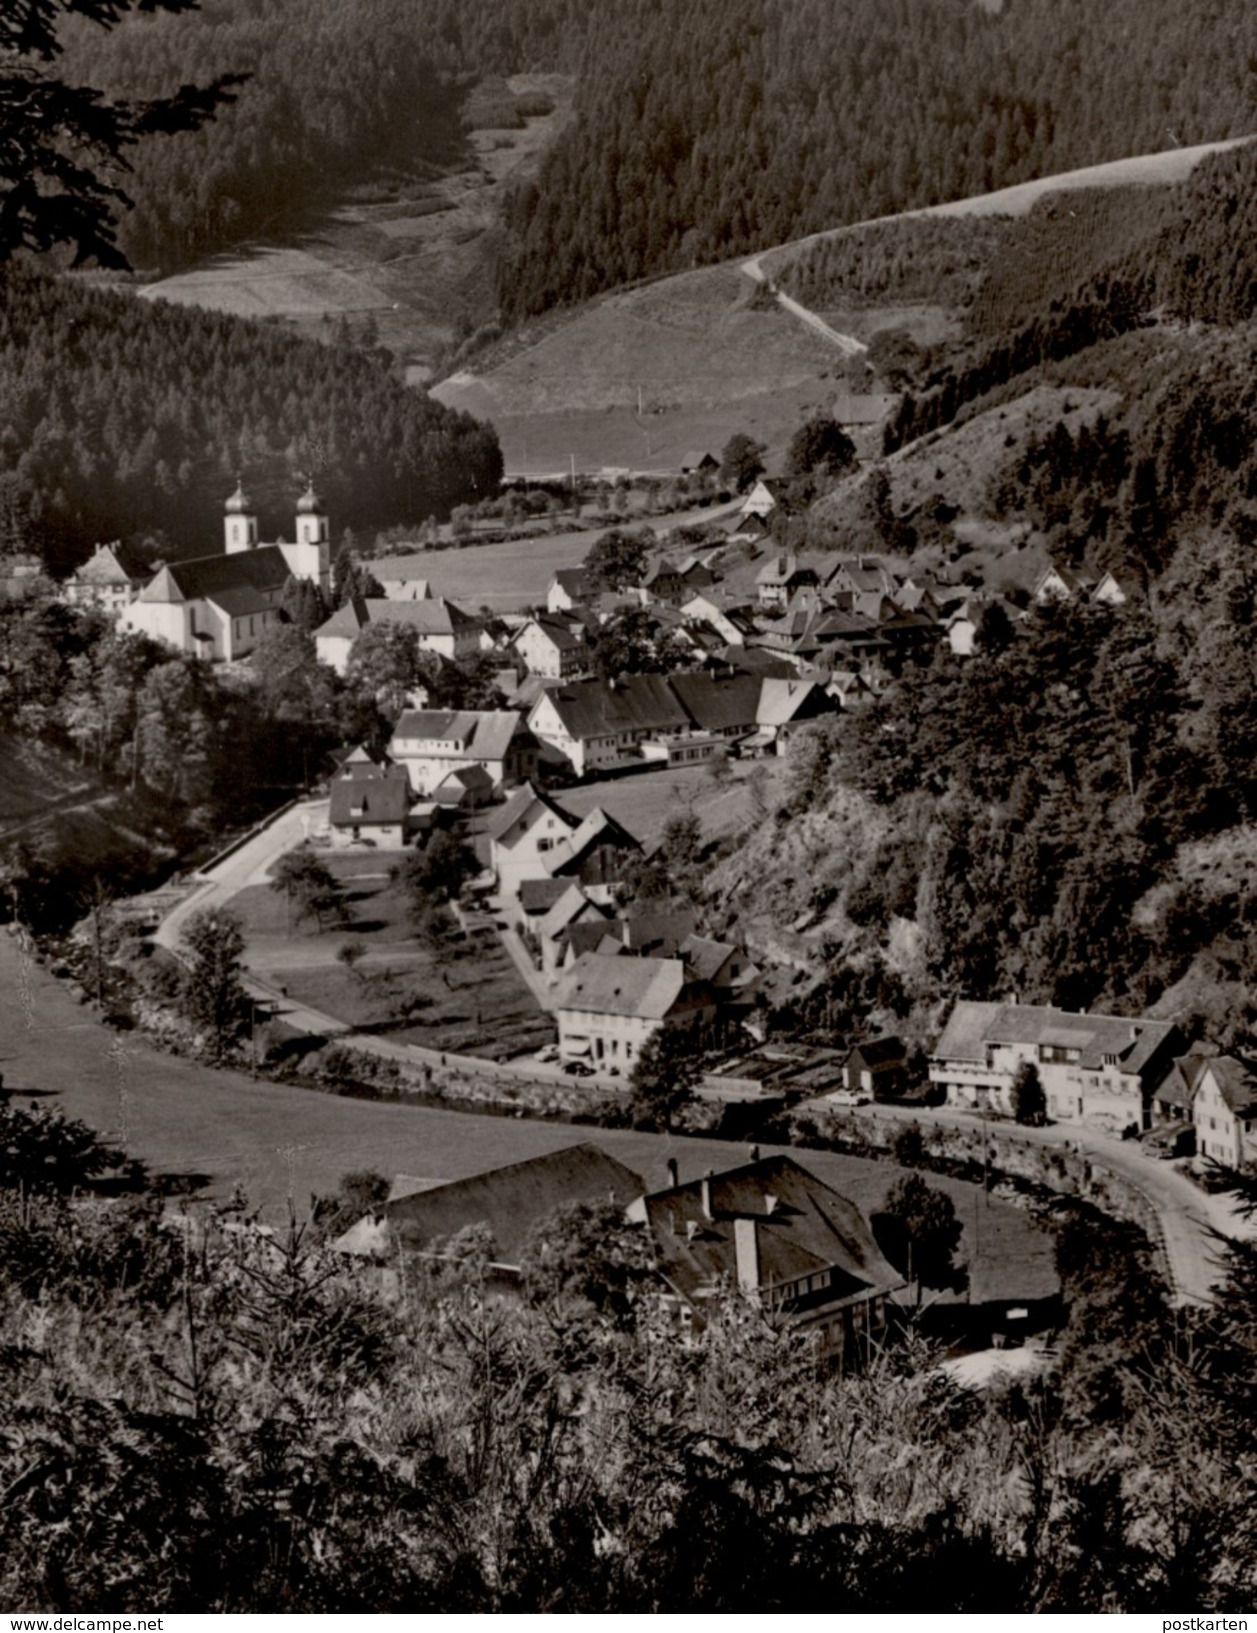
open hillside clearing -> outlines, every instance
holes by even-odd
[[[357,196],[343,199],[304,234],[277,242],[256,243],[145,287],[143,296],[240,315],[281,320],[310,335],[327,337],[331,324],[345,316],[359,326],[369,315],[383,343],[408,365],[415,381],[428,378],[435,355],[450,343],[461,323],[476,327],[494,315],[493,262],[502,187],[531,175],[546,148],[570,116],[574,80],[559,74],[520,74],[506,81],[515,94],[540,93],[554,101],[553,113],[526,117],[522,129],[468,131],[462,158],[442,172],[423,160],[416,161],[409,179],[391,174],[357,188]]]
[[[373,572],[395,571],[402,566],[416,577],[427,579],[432,595],[446,597],[471,607],[505,611],[544,603],[549,585],[557,569],[580,566],[597,538],[613,526],[648,526],[660,536],[679,526],[716,524],[734,514],[735,504],[706,506],[618,524],[603,522],[580,531],[537,535],[499,543],[415,552],[406,556],[382,558],[366,563]]]
[[[579,464],[616,463],[676,468],[687,449],[720,444],[737,429],[756,436],[778,458],[793,432],[810,414],[827,411],[850,370],[864,371],[859,355],[879,330],[904,327],[922,346],[944,342],[955,334],[954,317],[939,306],[883,304],[852,315],[844,310],[814,312],[756,297],[755,286],[771,283],[784,264],[815,242],[878,224],[933,216],[1024,215],[1040,199],[1056,192],[1137,185],[1168,186],[1186,177],[1203,158],[1239,144],[1224,142],[1143,155],[1046,177],[1010,188],[836,228],[760,252],[744,260],[667,277],[599,298],[562,321],[556,313],[527,324],[432,389],[441,402],[494,422],[510,472],[546,469],[574,454]]]

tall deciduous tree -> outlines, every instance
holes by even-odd
[[[302,726],[330,717],[334,699],[334,675],[319,661],[313,639],[305,629],[295,623],[275,626],[262,636],[250,657],[250,668],[259,679],[261,698],[272,717]]]
[[[153,789],[191,803],[206,796],[210,774],[208,747],[213,729],[205,693],[205,681],[185,659],[173,659],[150,671],[141,689],[137,707],[136,739],[141,776]]]
[[[791,478],[817,474],[827,476],[838,476],[854,465],[856,457],[855,445],[839,422],[828,416],[815,416],[800,427],[791,439],[785,461],[785,474]]]
[[[692,1102],[703,1077],[701,1054],[695,1034],[688,1026],[674,1020],[658,1028],[641,1048],[631,1074],[629,1108],[634,1125],[641,1128],[664,1130],[671,1128],[682,1110]]]
[[[385,621],[367,625],[355,639],[348,658],[345,677],[348,688],[362,697],[376,702],[385,714],[394,717],[405,709],[410,694],[424,678],[424,665],[421,659],[418,632],[413,626]]]
[[[598,537],[584,559],[583,567],[597,589],[615,591],[640,582],[655,542],[653,534],[648,530],[631,531],[613,529]]]
[[[295,909],[298,919],[314,917],[322,930],[325,918],[340,906],[340,890],[336,879],[327,865],[314,851],[299,847],[282,856],[273,869],[270,887],[274,892],[285,896],[291,909]]]
[[[745,433],[735,433],[723,447],[719,474],[722,481],[739,492],[747,490],[764,471],[762,459],[766,447]]]
[[[878,1223],[882,1228],[883,1249],[901,1271],[919,1285],[940,1289],[954,1284],[956,1274],[952,1259],[962,1236],[962,1226],[950,1197],[924,1180],[919,1173],[911,1173],[898,1180],[888,1196]]]
[[[613,616],[594,633],[591,642],[592,667],[601,678],[613,680],[621,675],[668,673],[693,663],[693,650],[685,645],[672,630],[658,624],[646,607],[630,606]]]
[[[218,1060],[229,1054],[246,1030],[248,1022],[248,998],[242,982],[245,944],[242,923],[236,915],[221,909],[204,909],[190,917],[180,935],[185,966],[180,985],[180,1003],[187,1018],[203,1033],[210,1054]]]
[[[435,834],[423,845],[410,852],[395,871],[397,880],[409,897],[412,918],[419,918],[437,904],[448,902],[477,871],[477,863],[471,850],[451,832],[442,831]]]
[[[1045,1093],[1037,1066],[1032,1061],[1023,1061],[1017,1068],[1011,1090],[1013,1114],[1018,1123],[1030,1126],[1041,1126],[1046,1119],[1047,1105]]]

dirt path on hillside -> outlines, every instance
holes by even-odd
[[[1252,141],[1252,136],[1139,156],[1020,183],[993,192],[828,229],[762,251],[742,262],[739,270],[754,282],[770,286],[780,307],[839,347],[849,357],[867,353],[868,346],[853,336],[836,331],[817,314],[775,287],[771,271],[762,264],[767,257],[795,258],[819,242],[878,226],[917,218],[1003,215],[1016,216],[1027,214],[1040,199],[1050,194],[1088,188],[1142,185],[1169,185],[1185,178],[1203,158]]]

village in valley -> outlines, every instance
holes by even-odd
[[[1014,1173],[1085,1154],[1083,1189],[1100,1184],[1131,1217],[1158,1217],[1166,1268],[1182,1297],[1204,1297],[1212,1276],[1201,1233],[1232,1218],[1222,1200],[1185,1201],[1191,1187],[1166,1165],[1240,1169],[1253,1159],[1257,1082],[1247,1065],[1159,1020],[957,998],[931,1045],[884,1031],[794,1038],[777,1017],[807,970],[767,928],[707,899],[696,878],[738,831],[769,821],[792,769],[909,669],[968,661],[984,638],[1015,639],[1016,626],[1044,606],[1125,606],[1119,578],[1054,563],[996,591],[972,573],[915,570],[885,554],[787,549],[783,523],[815,474],[796,456],[791,480],[766,478],[751,439],[736,435],[722,454],[688,453],[676,478],[691,505],[681,520],[599,527],[609,491],[623,504],[635,486],[622,475],[584,480],[603,500],[584,517],[573,496],[580,562],[553,570],[544,593],[513,607],[463,604],[435,587],[466,553],[512,548],[464,538],[461,551],[392,544],[360,556],[333,544],[333,521],[312,484],[296,499],[294,541],[261,542],[257,512],[242,485],[225,502],[222,551],[144,570],[105,544],[63,586],[64,599],[211,666],[228,685],[241,685],[301,604],[310,659],[339,679],[371,676],[384,733],[341,747],[314,787],[177,888],[116,905],[178,958],[197,912],[238,911],[254,1068],[259,1011],[271,1036],[321,1032],[368,1072],[372,1056],[425,1092],[450,1079],[477,1102],[659,1129],[777,1128],[812,1113],[853,1150],[960,1137]],[[783,1154],[682,1181],[671,1158],[666,1188],[657,1191],[594,1144],[448,1181],[398,1174],[386,1198],[342,1235],[340,1250],[369,1264],[489,1220],[508,1288],[529,1233],[548,1210],[609,1194],[652,1229],[665,1283],[690,1324],[722,1281],[753,1291],[782,1321],[815,1329],[839,1357],[886,1329],[886,1298],[919,1303],[921,1290],[891,1268],[858,1208]],[[1021,1342],[1057,1325],[1057,1286],[1032,1239],[993,1277],[966,1231],[969,1323],[946,1298],[944,1326],[960,1349]],[[791,1240],[810,1273],[796,1286],[773,1262],[781,1196],[804,1185],[813,1241]],[[818,420],[796,439],[834,443],[849,474],[861,467],[848,427]],[[456,967],[465,1015],[449,1017],[423,993]],[[698,1254],[691,1221],[683,1252],[676,1221],[687,1197],[710,1225]],[[409,876],[410,906],[375,914]],[[1001,1140],[1000,1128],[1019,1130],[1023,1152]],[[514,549],[545,544],[525,530]],[[518,1195],[536,1197],[508,1221]]]
[[[1257,422],[1257,139],[1251,135],[1257,11],[1225,0],[1197,15],[1166,0],[793,0],[378,0],[20,0],[0,36],[0,566],[0,1608],[74,1614],[1028,1614],[1244,1612],[1257,1577]]]

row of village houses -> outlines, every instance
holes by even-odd
[[[354,641],[369,624],[388,620],[415,629],[420,651],[449,662],[489,651],[501,659],[503,688],[531,703],[539,686],[588,675],[593,666],[593,640],[602,623],[629,604],[645,607],[659,632],[690,651],[694,664],[723,663],[777,677],[799,672],[832,688],[845,705],[874,696],[884,669],[943,639],[961,657],[972,653],[983,610],[994,599],[959,584],[944,572],[896,574],[879,557],[777,553],[765,558],[748,593],[738,594],[720,580],[715,553],[674,562],[661,555],[648,563],[639,583],[614,593],[599,591],[582,568],[560,569],[551,581],[544,609],[505,616],[495,623],[431,592],[417,555],[371,563],[385,595],[347,603],[314,632],[319,657],[343,675]],[[295,541],[261,542],[252,502],[240,488],[225,503],[223,552],[148,569],[132,559],[121,544],[101,545],[64,585],[67,600],[103,606],[123,623],[188,654],[225,662],[245,658],[281,620],[284,590],[293,577],[330,588],[330,523],[321,501],[311,488],[296,501]],[[1080,570],[1052,565],[1039,577],[1034,600],[1079,596],[1120,604],[1126,594],[1111,573],[1095,580]],[[771,505],[771,483],[760,482],[746,499],[747,507]]]
[[[358,802],[333,816],[336,841],[406,842],[397,825],[416,833],[430,824],[430,804],[468,810],[491,803],[516,785],[561,771],[581,777],[627,768],[703,764],[736,748],[741,753],[784,752],[798,731],[838,709],[838,702],[813,682],[698,671],[670,676],[633,676],[616,683],[589,678],[540,695],[530,710],[407,709],[395,722],[385,767],[366,758],[349,765]]]

